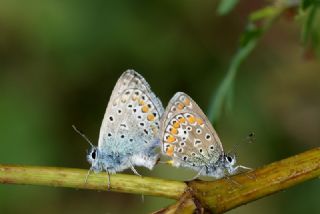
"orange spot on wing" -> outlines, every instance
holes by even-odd
[[[179,128],[180,127],[180,123],[177,121],[173,123],[173,127],[175,128]]]
[[[144,105],[145,102],[141,99],[139,100],[139,104],[140,106]]]
[[[145,113],[149,111],[149,108],[145,105],[144,105],[141,110],[142,110],[143,113]]]
[[[204,123],[202,119],[201,118],[197,118],[196,120],[199,125],[202,125]]]
[[[149,121],[153,121],[155,117],[154,116],[153,114],[149,114],[147,117],[148,122]]]
[[[189,106],[190,102],[191,101],[187,98],[185,98],[184,103],[186,106]]]
[[[177,105],[177,107],[180,111],[181,110],[184,108],[184,104],[180,103]]]
[[[170,143],[174,142],[176,139],[173,135],[169,135],[166,141]]]
[[[186,121],[185,118],[181,117],[180,119],[179,117],[179,121],[180,123],[184,123]]]
[[[195,123],[196,121],[195,117],[191,116],[188,118],[188,122],[191,124]]]
[[[170,133],[174,135],[176,135],[178,132],[179,131],[175,128],[171,128],[171,129]]]
[[[168,156],[172,156],[174,151],[174,146],[170,146],[169,148],[168,146],[166,153]]]
[[[133,95],[132,98],[133,101],[136,101],[137,100],[137,96],[135,95]]]
[[[154,135],[155,133],[155,136],[158,132],[158,128],[157,127],[152,125],[151,128]]]

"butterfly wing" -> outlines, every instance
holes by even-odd
[[[161,102],[151,90],[149,85],[141,75],[132,70],[128,70],[121,75],[114,88],[107,107],[101,127],[100,131],[98,147],[104,152],[110,154],[110,153],[122,155],[128,157],[133,165],[140,165],[152,168],[155,163],[156,154],[153,150],[157,147],[160,147],[159,134],[160,117],[163,113],[163,107]],[[152,158],[152,163],[147,163],[145,159]]]
[[[216,132],[203,112],[197,104],[186,94],[182,92],[177,92],[170,101],[161,120],[160,134],[162,145],[162,152],[168,156],[172,157],[173,165],[178,166],[184,166],[199,169],[210,164],[215,163],[223,152],[223,148],[220,140]]]

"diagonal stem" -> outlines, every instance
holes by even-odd
[[[195,196],[201,203],[205,207],[215,213],[223,213],[229,210],[247,203],[254,201],[258,199],[288,188],[316,177],[320,177],[320,147],[308,151],[268,165],[250,172],[241,174],[231,177],[237,184],[229,182],[225,179],[221,179],[215,182],[193,181],[189,183],[189,187],[192,189]],[[305,193],[307,198],[307,193]]]

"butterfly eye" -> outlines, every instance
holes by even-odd
[[[96,150],[94,149],[91,154],[92,159],[95,159],[96,157]]]
[[[231,163],[233,161],[232,157],[228,156],[226,158],[229,163]]]

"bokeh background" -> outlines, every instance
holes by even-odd
[[[118,77],[128,68],[133,68],[144,76],[165,105],[176,91],[183,91],[191,95],[206,112],[212,95],[217,89],[224,77],[230,61],[237,47],[239,37],[245,26],[247,14],[262,6],[265,2],[248,1],[242,2],[228,16],[218,16],[216,12],[217,1],[88,1],[76,0],[62,1],[46,0],[38,1],[32,0],[24,1],[0,0],[0,163],[83,168],[90,168],[85,157],[88,144],[70,128],[74,123],[97,143],[100,125],[112,89]],[[292,19],[282,18],[272,27],[240,69],[234,87],[233,112],[221,115],[214,125],[227,151],[235,144],[243,141],[250,132],[256,132],[256,141],[252,144],[242,143],[239,150],[239,163],[255,168],[318,146],[320,137],[320,64],[318,59],[306,57],[304,49],[300,43],[300,25]],[[166,199],[146,196],[143,203],[140,195],[61,188],[9,185],[0,185],[0,213],[129,213],[150,213],[174,202]],[[320,180],[316,179],[233,210],[228,213],[319,213]],[[194,173],[184,169],[175,169],[160,164],[152,172],[139,168],[140,174],[180,180],[192,178]]]

